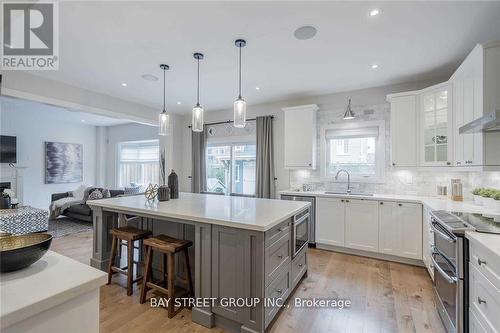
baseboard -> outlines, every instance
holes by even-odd
[[[388,261],[395,262],[417,266],[421,267],[425,267],[425,266],[422,260],[401,257],[385,254],[367,251],[336,246],[324,244],[316,243],[316,248],[319,249],[331,251],[348,254],[365,257]]]

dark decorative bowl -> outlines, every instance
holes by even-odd
[[[32,234],[16,235],[5,237],[0,237],[0,273],[9,272],[21,269],[29,266],[39,260],[46,252],[49,248],[53,237],[49,234],[41,233],[30,233]]]

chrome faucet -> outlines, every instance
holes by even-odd
[[[350,174],[347,170],[343,169],[341,169],[336,173],[335,178],[335,180],[338,180],[338,177],[341,172],[345,172],[347,175],[347,188],[346,193],[349,194],[351,193],[350,184]]]

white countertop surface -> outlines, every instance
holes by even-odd
[[[472,242],[476,242],[480,244],[486,248],[490,251],[495,255],[500,258],[500,235],[496,234],[480,233],[472,231],[466,231],[466,238]]]
[[[343,198],[348,197],[352,199],[381,200],[396,201],[420,203],[426,206],[432,210],[440,210],[471,213],[485,214],[495,216],[500,216],[500,212],[493,211],[482,206],[478,206],[472,201],[453,201],[447,198],[442,198],[426,196],[390,194],[375,194],[371,196],[363,195],[352,195],[348,196],[344,194],[329,194],[322,191],[313,191],[307,192],[288,190],[286,191],[281,191],[280,194],[289,195],[325,197],[336,197]]]
[[[117,211],[146,214],[163,218],[173,218],[197,222],[213,224],[258,231],[266,231],[274,226],[298,213],[311,204],[310,203],[245,197],[190,193],[180,193],[179,199],[172,199],[168,201],[160,202],[156,200],[148,202],[143,195],[116,197],[107,199],[95,200],[86,202],[91,206],[97,206]]]
[[[28,267],[14,272],[0,274],[0,318],[1,328],[5,328],[76,297],[96,289],[103,285],[107,282],[107,274],[101,271],[51,251],[48,251],[40,260]]]

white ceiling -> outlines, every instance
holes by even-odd
[[[237,49],[234,45],[235,38],[245,38],[248,44],[243,50],[243,94],[249,104],[253,104],[437,77],[450,74],[476,43],[500,39],[500,2],[234,2],[95,2],[60,2],[60,71],[37,72],[38,75],[158,108],[162,102],[161,70],[157,66],[164,61],[172,67],[167,74],[168,104],[170,110],[177,113],[189,113],[195,102],[196,65],[191,53],[198,51],[206,55],[201,64],[201,104],[208,110],[230,108],[237,94]],[[292,35],[296,28],[306,24],[315,26],[318,30],[316,37],[310,40],[297,40]],[[154,82],[146,81],[140,76],[147,73],[157,75],[161,80]],[[370,18],[368,12],[373,8],[379,8],[382,14]],[[371,69],[371,64],[379,64],[378,70]],[[126,82],[128,87],[122,87],[121,82]]]
[[[74,110],[71,110],[55,106],[20,99],[5,97],[0,97],[0,110],[5,107],[6,109],[15,110],[19,112],[23,112],[23,110],[35,110],[40,114],[47,118],[54,119],[58,122],[67,123],[78,123],[83,125],[96,126],[112,126],[130,123],[132,121],[102,116],[95,114],[82,112]]]

